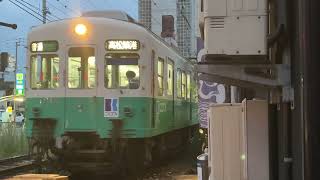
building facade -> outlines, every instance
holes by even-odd
[[[168,42],[176,46],[185,57],[190,58],[195,58],[197,53],[197,37],[198,27],[196,26],[197,22],[197,18],[195,18],[197,15],[197,4],[195,0],[139,0],[139,19],[140,23],[158,35],[161,36]],[[163,31],[164,30],[163,26],[165,23],[166,18],[163,18],[166,16],[172,16],[173,18],[174,33],[173,33],[172,37],[163,37]]]

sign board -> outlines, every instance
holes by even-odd
[[[115,98],[110,98],[112,99],[105,98],[104,101],[104,117],[112,118],[116,118],[119,117],[119,99]]]
[[[56,41],[41,41],[37,42],[32,42],[30,46],[31,46],[30,48],[31,52],[56,52],[58,49],[58,42]]]
[[[140,42],[137,40],[108,40],[105,45],[107,50],[112,51],[136,51],[140,49]]]
[[[199,101],[198,105],[199,113],[200,127],[204,128],[208,128],[208,119],[207,112],[209,108],[210,104],[215,103],[223,103],[225,100],[225,88],[223,85],[215,83],[199,80],[199,89],[198,93]]]
[[[17,73],[16,76],[16,83],[15,92],[16,90],[15,95],[18,96],[23,96],[25,95],[24,80],[24,74],[22,73]]]

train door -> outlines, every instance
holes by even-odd
[[[70,46],[67,53],[66,68],[66,97],[65,104],[66,102],[65,115],[66,116],[65,127],[66,129],[72,131],[94,131],[96,128],[96,123],[98,106],[97,91],[97,81],[96,52],[96,48],[93,46]]]
[[[169,58],[168,57],[167,62],[167,96],[170,98],[169,101],[168,105],[169,119],[171,122],[170,124],[171,128],[174,128],[175,123],[174,112],[174,103],[175,105],[174,96],[174,62]]]
[[[155,112],[156,112],[155,105],[155,61],[156,63],[155,56],[155,52],[156,51],[152,50],[152,57],[151,55],[152,63],[151,69],[152,77],[152,111],[151,128],[155,128],[155,123],[156,119]]]

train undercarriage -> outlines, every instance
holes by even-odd
[[[146,168],[154,165],[161,164],[163,160],[185,149],[191,142],[196,140],[197,125],[188,127],[163,134],[154,137],[146,138],[122,138],[118,130],[113,130],[112,134],[112,138],[102,139],[94,132],[68,132],[62,137],[57,139],[53,138],[50,126],[54,126],[53,121],[38,121],[33,127],[39,126],[43,128],[34,128],[40,130],[34,132],[33,136],[30,140],[30,152],[33,158],[38,165],[39,171],[46,172],[57,172],[61,174],[74,174],[86,172],[102,175],[107,174],[115,174],[130,177],[137,177],[143,174]],[[194,151],[195,155],[200,152]]]

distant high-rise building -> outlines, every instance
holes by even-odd
[[[151,29],[151,0],[139,0],[139,6],[138,4],[139,10],[138,15],[140,23],[144,25],[146,28]]]
[[[168,42],[173,45],[176,45],[182,54],[186,57],[196,57],[197,49],[197,34],[198,28],[196,25],[196,15],[197,15],[196,11],[197,9],[195,0],[139,0],[139,19],[140,23],[161,37],[162,37]]]

